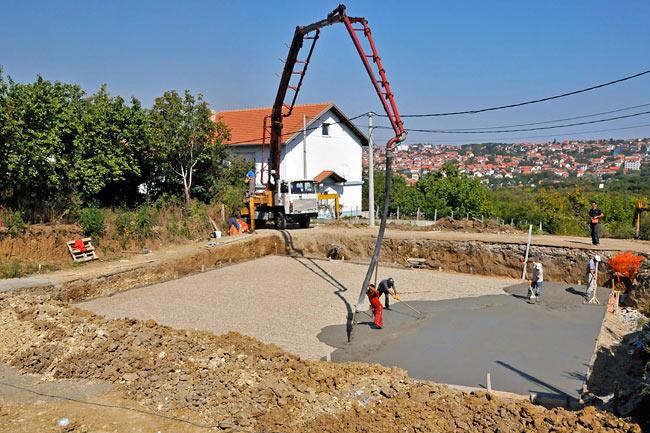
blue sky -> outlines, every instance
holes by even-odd
[[[250,1],[228,2],[188,1],[31,1],[5,3],[2,8],[3,24],[0,28],[0,66],[17,82],[32,82],[39,73],[46,79],[79,84],[90,94],[106,83],[111,94],[139,98],[146,107],[169,88],[203,94],[215,111],[272,105],[283,64],[278,60],[286,56],[295,27],[321,20],[339,4],[320,1]],[[367,18],[401,114],[459,111],[519,102],[588,87],[650,69],[650,32],[647,25],[650,1],[410,1],[354,0],[346,2],[348,15]],[[350,117],[369,111],[382,112],[382,108],[342,23],[323,29],[297,103],[334,102]],[[406,128],[433,129],[475,128],[545,121],[590,114],[650,103],[650,74],[617,85],[555,101],[476,115],[404,120]],[[408,141],[454,144],[481,141],[544,141],[553,139],[650,137],[650,126],[601,132],[597,130],[650,124],[650,114],[628,119],[547,131],[462,135],[410,133]],[[584,120],[590,120],[650,110],[646,107]],[[376,131],[377,142],[390,138],[389,131]],[[374,124],[388,124],[377,117]]]

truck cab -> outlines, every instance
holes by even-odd
[[[275,194],[273,206],[273,217],[277,228],[284,229],[287,222],[297,222],[303,228],[309,227],[311,218],[318,216],[318,201],[315,183],[313,180],[301,179],[280,179],[278,192]]]

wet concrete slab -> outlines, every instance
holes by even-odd
[[[372,314],[368,311],[362,313],[352,344],[347,344],[346,333],[342,326],[325,327],[318,336],[320,340],[336,348],[331,357],[333,362],[361,361],[405,368],[411,377],[443,383],[486,388],[487,373],[491,374],[492,389],[522,394],[541,393],[578,398],[595,346],[605,312],[605,305],[584,305],[582,294],[585,288],[545,282],[540,303],[529,305],[526,301],[527,284],[520,284],[506,288],[507,294],[434,301],[418,301],[408,303],[424,314],[420,317],[400,302],[384,313],[384,330],[372,328]],[[606,304],[604,289],[600,289],[601,303]]]

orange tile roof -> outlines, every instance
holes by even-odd
[[[224,123],[229,127],[231,134],[231,139],[225,143],[235,145],[240,144],[262,144],[264,117],[271,114],[272,107],[261,108],[223,111],[216,114],[216,119]],[[282,143],[284,143],[303,129],[303,115],[306,115],[307,124],[335,104],[329,103],[320,103],[318,104],[295,105],[291,115],[283,119],[283,128]],[[269,129],[266,135],[266,141],[268,144],[270,137],[270,118],[267,122]]]
[[[331,177],[332,181],[337,182],[346,182],[346,179],[339,175],[333,171],[329,170],[325,170],[318,174],[314,179],[315,183],[320,183],[322,182],[329,177]]]

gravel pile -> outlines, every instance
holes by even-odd
[[[626,307],[620,309],[620,317],[621,321],[627,325],[630,329],[636,329],[641,319],[646,318],[643,314],[637,310],[632,308],[624,308]]]

